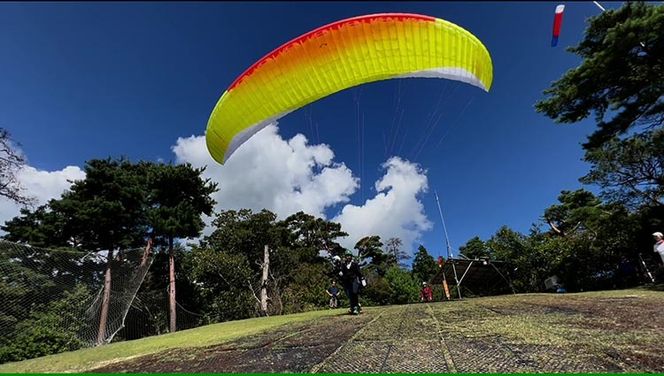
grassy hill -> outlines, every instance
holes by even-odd
[[[664,292],[635,289],[571,294],[527,294],[470,299],[459,301],[367,308],[362,316],[346,316],[343,309],[318,311],[299,314],[228,322],[160,336],[118,343],[25,361],[0,365],[0,372],[284,372],[497,372],[664,372],[664,358],[660,350],[664,323],[660,308],[664,306]]]
[[[288,323],[294,323],[306,321],[328,316],[342,314],[343,310],[323,310],[291,315],[255,318],[221,323],[173,333],[130,341],[113,343],[102,347],[89,348],[28,360],[0,365],[0,373],[23,372],[81,372],[109,364],[171,349],[209,346],[224,343],[245,336],[249,336],[282,326]]]

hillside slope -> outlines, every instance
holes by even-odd
[[[321,311],[304,314],[230,322],[164,336],[122,343],[0,366],[0,372],[56,372],[79,371],[110,372],[465,372],[664,372],[664,357],[659,349],[664,328],[664,316],[660,313],[664,302],[664,292],[640,290],[624,290],[563,295],[531,294],[472,299],[462,301],[369,308],[360,316],[343,315],[343,310]]]

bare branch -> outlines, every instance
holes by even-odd
[[[256,294],[254,289],[252,285],[250,280],[247,280],[247,282],[249,286],[250,290],[252,293],[252,294],[258,303],[259,304],[260,304],[260,300]]]
[[[559,229],[558,228],[552,221],[548,220],[547,221],[548,225],[550,226],[553,231],[554,231],[558,234],[562,236],[565,236],[564,232]]]
[[[7,130],[0,128],[0,197],[4,197],[14,202],[19,205],[26,207],[35,205],[36,199],[24,193],[24,189],[21,185],[18,179],[17,174],[21,168],[25,165],[25,160],[13,143]]]

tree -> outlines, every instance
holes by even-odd
[[[550,268],[546,257],[551,253],[540,252],[544,249],[534,247],[532,239],[537,238],[534,233],[529,237],[515,231],[506,226],[502,226],[486,243],[497,260],[504,260],[509,263],[511,271],[510,276],[516,290],[524,292],[540,291],[542,289],[543,279],[549,276]]]
[[[274,213],[266,210],[256,213],[248,209],[220,211],[213,222],[214,231],[201,242],[201,246],[232,255],[240,255],[247,260],[250,271],[249,277],[242,284],[254,298],[260,315],[299,311],[325,302],[324,295],[320,295],[332,276],[332,265],[324,258],[342,254],[344,249],[335,241],[339,237],[347,236],[338,224],[300,212],[279,221]],[[265,245],[268,246],[269,269],[265,269]],[[267,299],[267,307],[263,306]]]
[[[544,235],[539,242],[539,247],[548,247],[545,243],[556,244],[547,252],[555,257],[548,256],[551,271],[564,277],[569,289],[587,289],[605,287],[611,287],[617,278],[615,274],[622,257],[636,265],[637,259],[634,249],[640,229],[638,219],[629,213],[626,207],[616,203],[603,203],[591,193],[583,190],[571,191],[563,191],[559,197],[560,204],[553,205],[546,209],[544,217],[554,231],[548,235],[554,235],[562,239],[553,239]]]
[[[320,263],[308,263],[304,262],[294,266],[294,270],[293,277],[289,284],[285,287],[283,292],[284,298],[284,313],[295,313],[315,309],[326,306],[329,302],[329,296],[323,292],[330,286],[330,279],[327,275],[329,271],[326,264]]]
[[[438,272],[439,268],[436,262],[433,257],[429,254],[426,248],[422,245],[420,245],[416,254],[412,265],[412,274],[414,279],[419,282],[425,282],[430,280]]]
[[[651,206],[663,206],[664,188],[664,129],[657,130],[638,134],[624,140],[614,138],[599,147],[587,152],[585,159],[592,164],[591,171],[585,176],[581,178],[581,182],[587,184],[597,184],[603,189],[602,196],[608,200],[622,203],[632,206],[646,205]]]
[[[299,212],[288,217],[278,224],[284,227],[288,238],[287,242],[296,254],[300,262],[314,262],[319,256],[321,251],[325,251],[331,256],[337,255],[342,256],[344,250],[335,240],[340,237],[344,237],[349,235],[341,230],[341,224],[331,222],[300,212]]]
[[[2,242],[0,250],[0,269],[2,273],[0,280],[0,320],[0,345],[8,345],[16,335],[16,326],[29,317],[31,311],[25,308],[36,302],[45,303],[42,298],[54,296],[54,294],[44,294],[44,291],[54,293],[57,286],[49,275],[36,270],[35,266],[40,264],[43,259],[39,253],[27,253],[24,249],[13,247],[8,243]],[[37,263],[33,262],[33,258],[37,260]]]
[[[279,261],[284,260],[294,267],[279,271],[284,288],[282,289],[284,313],[300,312],[315,307],[325,306],[327,294],[321,294],[329,285],[330,281],[337,277],[333,269],[333,264],[329,262],[332,256],[343,256],[345,250],[336,240],[340,237],[345,237],[348,233],[342,232],[340,224],[332,222],[306,214],[302,212],[298,212],[281,221],[277,225],[283,228],[282,233],[287,236],[279,250]]]
[[[62,224],[64,233],[80,240],[80,246],[84,249],[108,252],[107,263],[104,279],[104,292],[102,300],[98,338],[99,345],[106,337],[106,328],[112,283],[111,267],[115,256],[115,251],[143,244],[146,231],[146,201],[145,182],[135,165],[124,159],[115,160],[109,159],[103,160],[93,160],[86,162],[84,169],[86,175],[85,179],[74,182],[68,192],[63,193],[62,197],[49,203],[50,208],[65,218]]]
[[[170,331],[174,332],[176,328],[176,295],[175,264],[173,243],[175,238],[197,237],[204,228],[204,221],[200,218],[202,214],[211,215],[215,201],[209,196],[217,190],[217,184],[200,177],[206,168],[196,169],[189,164],[173,165],[143,163],[141,166],[147,171],[148,204],[147,215],[154,236],[164,236],[168,242],[169,262],[169,285]]]
[[[0,339],[0,359],[8,355],[9,348],[17,357],[13,360],[19,360],[34,354],[28,347],[42,351],[49,349],[57,351],[58,347],[45,344],[51,340],[47,333],[43,332],[44,347],[37,344],[30,345],[25,340],[40,331],[42,320],[36,323],[32,321],[36,316],[48,313],[49,307],[66,298],[72,286],[85,289],[98,286],[99,278],[104,269],[92,259],[84,257],[87,252],[75,249],[47,249],[2,241],[0,245],[0,268],[2,276],[0,280]],[[83,315],[91,300],[79,300],[76,305],[64,304],[70,316]],[[68,319],[57,322],[70,325],[83,325],[85,320],[72,321]],[[85,309],[80,309],[81,304],[85,305]],[[32,331],[29,336],[25,331]],[[21,350],[17,353],[19,347],[27,351]],[[15,346],[19,341],[23,344]],[[58,329],[52,326],[50,330]],[[59,317],[65,317],[59,313]]]
[[[403,266],[403,261],[407,260],[411,257],[402,249],[403,244],[400,238],[391,238],[387,241],[386,246],[385,253],[399,265]]]
[[[471,239],[464,245],[459,248],[460,254],[461,254],[470,259],[473,259],[486,257],[490,257],[490,251],[486,244],[478,237],[476,236]]]
[[[263,259],[264,245],[269,245],[271,250],[276,250],[283,240],[283,229],[277,229],[277,215],[265,209],[255,214],[251,209],[241,209],[239,210],[226,210],[218,212],[212,223],[214,230],[210,235],[204,238],[203,244],[215,249],[245,255],[250,262],[250,266],[255,273],[262,270],[258,261]]]
[[[168,245],[157,242],[156,250],[162,250],[155,252],[149,267],[128,313],[122,330],[117,333],[114,339],[130,340],[152,335],[164,334],[170,331],[170,312],[169,308],[170,298],[170,255],[168,251]],[[173,249],[175,272],[175,279],[177,283],[177,306],[179,310],[198,313],[194,315],[185,314],[183,318],[177,317],[177,330],[187,329],[199,324],[208,323],[209,316],[204,315],[208,306],[206,300],[209,296],[204,296],[200,287],[194,280],[191,268],[191,257],[192,251],[179,243],[175,243]],[[136,320],[137,315],[141,320]],[[134,260],[135,264],[140,260]]]
[[[202,244],[215,250],[244,255],[248,261],[252,272],[250,278],[246,280],[245,284],[253,295],[257,303],[259,315],[268,315],[270,311],[279,313],[282,307],[280,292],[280,288],[292,271],[294,260],[286,245],[288,236],[284,226],[278,224],[276,214],[266,210],[255,213],[248,209],[221,211],[213,222],[214,231]],[[269,263],[269,270],[266,261],[266,256]]]
[[[624,283],[626,279],[635,277],[634,269],[638,263],[638,250],[639,238],[643,233],[641,221],[642,217],[630,214],[626,207],[615,203],[604,203],[590,192],[580,189],[575,191],[562,191],[558,198],[558,202],[545,209],[541,223],[533,226],[528,236],[516,232],[505,226],[499,229],[486,244],[492,251],[496,259],[507,262],[508,276],[516,290],[524,292],[535,292],[544,290],[544,282],[548,277],[558,276],[569,291],[574,291],[611,288]],[[542,231],[547,225],[550,231]],[[631,263],[632,271],[627,266]]]
[[[561,204],[553,205],[546,209],[544,215],[544,219],[550,227],[553,232],[561,236],[565,236],[570,232],[581,230],[579,227],[588,225],[588,220],[593,217],[598,215],[601,210],[601,201],[590,192],[582,189],[575,191],[562,191],[558,199]]]
[[[17,149],[8,131],[4,128],[0,128],[0,196],[8,199],[22,206],[28,206],[34,204],[35,199],[24,193],[24,189],[19,182],[17,175],[18,171],[25,166],[25,158]]]
[[[384,253],[382,249],[383,245],[379,236],[367,236],[359,240],[354,247],[358,252],[358,257],[360,267],[366,269],[368,273],[376,273],[378,276],[383,277],[389,268],[397,265],[397,261],[392,254]]]
[[[78,349],[85,345],[77,336],[78,332],[85,328],[80,316],[86,311],[85,302],[89,301],[91,294],[85,287],[79,285],[74,290],[66,292],[60,299],[47,304],[42,311],[31,312],[29,319],[18,323],[17,334],[5,344],[0,343],[0,363],[23,360]]]
[[[84,169],[86,176],[83,180],[75,181],[67,192],[59,199],[50,201],[49,207],[64,218],[62,222],[62,230],[69,237],[77,238],[80,246],[86,250],[109,251],[109,258],[112,258],[115,250],[141,246],[144,242],[147,226],[146,215],[146,192],[143,178],[137,170],[135,165],[125,159],[113,160],[109,158],[105,160],[93,160],[86,162]]]
[[[0,227],[6,234],[2,237],[9,241],[20,243],[26,243],[36,247],[52,248],[55,247],[72,247],[76,248],[80,245],[75,236],[64,231],[64,227],[65,218],[61,213],[51,210],[50,205],[43,205],[32,211],[26,208],[20,209],[20,215],[6,222]]]
[[[589,138],[584,147],[589,150],[599,147],[617,135],[623,134],[633,127],[650,128],[662,126],[664,119],[664,52],[664,7],[642,2],[628,2],[620,9],[606,11],[591,19],[583,40],[569,51],[578,55],[583,59],[581,65],[569,71],[544,92],[548,97],[536,103],[536,110],[561,123],[575,123],[594,113],[599,127]]]
[[[360,301],[363,306],[376,305],[386,305],[392,303],[393,291],[386,277],[373,272],[369,273],[365,273],[365,277],[367,280],[368,284],[360,296]]]
[[[390,288],[390,302],[393,304],[404,304],[417,302],[419,297],[420,286],[417,280],[416,281],[409,272],[398,267],[393,266],[388,269],[385,275],[385,279]]]
[[[383,244],[381,241],[380,236],[366,236],[358,241],[354,247],[358,252],[358,259],[363,260],[373,257],[377,255],[383,254],[382,249]]]
[[[249,261],[245,255],[228,251],[215,249],[208,247],[202,247],[194,246],[185,262],[185,268],[195,284],[199,286],[201,295],[201,304],[200,309],[210,322],[216,322],[248,318],[254,310],[254,305],[252,293],[247,287],[247,281],[253,278]]]
[[[120,265],[123,261],[123,249],[144,246],[147,232],[152,232],[143,258],[149,253],[155,233],[168,239],[172,236],[196,236],[204,224],[197,213],[203,207],[209,213],[212,205],[196,195],[200,187],[191,177],[198,177],[203,170],[195,170],[186,165],[165,167],[151,163],[134,164],[124,159],[109,160],[92,160],[85,163],[86,178],[73,183],[69,191],[33,212],[23,210],[22,215],[10,221],[3,227],[8,233],[6,239],[47,247],[71,247],[108,253],[104,277],[104,291],[101,304],[98,338],[99,344],[105,339],[112,284],[112,264]],[[177,187],[177,194],[168,188]]]

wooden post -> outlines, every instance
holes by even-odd
[[[441,270],[442,275],[443,279],[443,283],[442,283],[445,295],[447,299],[447,300],[451,300],[451,297],[445,274],[445,262],[442,256],[439,256],[438,261],[438,265]]]
[[[443,282],[443,286],[446,298],[448,299],[446,300],[451,300],[451,297],[448,286],[446,279],[444,279]]]

